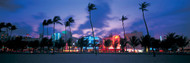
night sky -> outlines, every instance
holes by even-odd
[[[110,33],[123,35],[122,24],[120,20],[119,20],[123,14],[124,15],[128,17],[128,20],[125,20],[125,29],[127,33],[129,33],[136,30],[142,32],[146,35],[146,29],[143,21],[142,14],[141,10],[139,10],[139,3],[146,2],[150,3],[150,5],[147,9],[149,10],[145,12],[145,17],[148,25],[150,34],[155,37],[158,38],[159,36],[163,36],[168,33],[171,32],[175,32],[178,34],[190,37],[190,24],[190,0],[0,0],[0,22],[11,22],[11,23],[16,25],[18,29],[12,33],[14,34],[12,35],[24,35],[29,34],[33,37],[39,37],[39,33],[42,33],[42,23],[44,19],[53,19],[54,16],[59,16],[62,18],[61,22],[64,23],[69,17],[73,17],[75,19],[75,23],[71,24],[71,27],[73,34],[74,37],[79,37],[83,35],[91,35],[91,30],[90,23],[88,18],[88,14],[87,7],[89,2],[95,4],[97,9],[92,11],[92,20],[95,30],[95,35],[101,37],[108,36]],[[65,27],[58,24],[56,26],[56,32],[60,32],[65,30]],[[49,29],[49,34],[53,32],[52,27],[53,25],[48,25],[51,26]]]

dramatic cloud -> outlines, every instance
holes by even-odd
[[[49,0],[40,0],[36,1],[32,0],[0,0],[0,17],[0,22],[9,22],[14,23],[18,26],[18,30],[20,31],[15,31],[15,33],[20,35],[24,35],[28,33],[33,37],[39,37],[39,34],[42,33],[42,25],[41,25],[44,19],[53,19],[54,16],[59,16],[63,19],[60,22],[64,23],[69,17],[73,17],[75,19],[75,23],[71,23],[71,29],[74,37],[79,37],[85,35],[92,35],[92,32],[87,9],[88,2],[93,3],[96,5],[97,9],[92,11],[92,21],[94,28],[95,32],[95,36],[97,36],[102,37],[107,36],[112,33],[113,34],[118,34],[122,36],[123,36],[122,22],[119,20],[123,14],[124,15],[128,17],[128,20],[125,20],[125,27],[126,33],[129,33],[136,30],[137,31],[143,32],[143,34],[146,34],[146,30],[142,17],[142,13],[139,9],[139,5],[138,4],[145,1],[150,3],[152,5],[147,8],[149,10],[145,12],[145,16],[149,29],[151,35],[156,37],[163,36],[167,33],[170,32],[175,32],[178,34],[182,34],[186,36],[190,37],[189,30],[190,25],[189,19],[190,21],[189,15],[190,17],[190,5],[189,0],[140,0],[142,1],[136,0],[96,0],[92,1],[86,0],[55,0],[57,1]],[[64,25],[56,24],[56,32],[60,33],[65,30],[65,26]],[[49,25],[49,33],[52,33],[52,26],[54,25]],[[10,12],[10,10],[13,11],[17,11],[15,12]],[[45,27],[46,31],[47,27]],[[45,34],[47,33],[45,30]],[[69,28],[66,29],[69,30]]]

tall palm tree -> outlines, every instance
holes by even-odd
[[[70,23],[74,23],[74,20],[71,16],[68,20],[67,26],[68,25],[69,25],[70,33],[72,39],[72,34],[70,25],[72,24]]]
[[[0,25],[0,32],[2,32],[2,30],[1,29],[5,27],[5,23],[3,22],[1,22]]]
[[[124,22],[124,21],[128,19],[126,16],[122,16],[122,18],[120,19],[122,22],[123,29],[124,33],[124,39],[126,39],[125,33]]]
[[[177,38],[177,44],[180,48],[181,47],[182,50],[180,51],[184,52],[184,47],[188,45],[189,42],[187,38],[188,37],[180,36]]]
[[[140,42],[140,43],[144,48],[144,52],[148,52],[151,45],[152,40],[153,38],[149,35],[144,35],[146,36],[142,36]]]
[[[124,54],[124,49],[127,43],[127,40],[125,40],[122,38],[120,38],[121,49],[123,50],[121,50]]]
[[[53,27],[53,35],[55,32],[55,26],[56,22],[58,24],[64,25],[60,22],[61,18],[58,16],[56,16],[54,17],[52,22],[54,26]]]
[[[130,43],[129,43],[133,48],[135,53],[135,47],[139,45],[140,43],[139,39],[135,36],[132,36],[130,39]]]
[[[150,4],[146,2],[142,2],[144,3],[139,4],[140,6],[139,10],[140,8],[143,14],[143,19],[146,27],[147,33],[148,36],[149,34],[148,27],[145,19],[144,12],[145,11],[149,11],[146,9],[149,5],[150,7]]]
[[[47,21],[45,19],[42,24],[43,26],[43,30],[42,35],[43,33],[42,38],[44,37],[44,26],[48,25],[47,24]]]
[[[56,16],[54,17],[52,22],[54,26],[53,27],[53,34],[55,38],[55,33],[54,35],[55,31],[55,24],[57,23],[63,25],[60,21],[62,19],[58,16]],[[54,49],[55,47],[53,45],[53,52],[54,54]]]
[[[126,39],[125,33],[124,22],[124,21],[128,19],[127,17],[123,15],[121,19],[119,19],[123,22],[122,23],[124,34],[124,41],[127,41],[127,37]],[[127,47],[127,42],[126,43],[125,47],[126,45]],[[127,48],[126,47],[126,49],[127,49]]]
[[[92,30],[92,32],[94,40],[94,53],[96,53],[96,50],[95,39],[94,33],[93,26],[91,19],[91,12],[92,10],[96,10],[95,4],[89,3],[88,6],[89,18]]]
[[[10,28],[11,33],[10,36],[12,36],[12,31],[16,30],[18,28],[14,25],[13,24]]]

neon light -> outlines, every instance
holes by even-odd
[[[63,34],[66,34],[68,32],[66,31],[62,31]]]
[[[162,36],[160,36],[160,41],[162,41]]]

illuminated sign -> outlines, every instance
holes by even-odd
[[[54,35],[52,35],[53,42],[54,41],[61,39],[61,33],[54,33]],[[54,38],[54,36],[55,36],[55,37]]]

